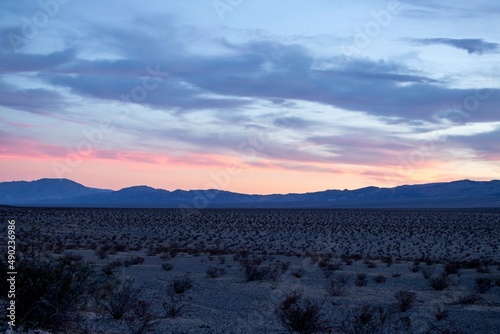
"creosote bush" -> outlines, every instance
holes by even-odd
[[[475,280],[475,287],[476,291],[480,294],[483,294],[489,291],[493,285],[493,279],[490,277],[477,277]]]
[[[216,278],[221,276],[224,275],[225,271],[226,270],[222,267],[216,267],[212,266],[208,268],[206,272],[208,278]]]
[[[441,306],[437,308],[436,308],[434,316],[435,316],[436,320],[440,321],[446,319],[448,316],[448,310],[445,308]]]
[[[185,275],[185,276],[176,278],[172,281],[170,282],[168,286],[168,290],[173,292],[176,294],[182,294],[193,287],[193,282],[191,278],[189,276]]]
[[[441,291],[447,288],[450,284],[450,282],[448,277],[446,274],[442,274],[442,275],[435,277],[433,277],[429,278],[429,282],[432,288],[437,291]]]
[[[457,261],[450,261],[446,263],[445,262],[444,268],[443,268],[446,274],[450,275],[455,274],[459,274],[459,270],[461,267],[460,263]]]
[[[399,290],[393,295],[396,299],[398,308],[401,312],[405,312],[411,309],[416,299],[416,293],[406,290]]]
[[[391,316],[389,309],[383,306],[369,305],[364,305],[355,309],[350,316],[343,320],[341,324],[341,329],[340,333],[351,334],[362,334],[385,333],[383,329],[387,327],[389,321]]]
[[[119,258],[108,263],[102,267],[102,272],[107,275],[109,276],[114,274],[118,268],[122,266],[123,264],[123,263]]]
[[[291,333],[307,334],[320,333],[326,333],[329,328],[327,325],[322,312],[323,303],[314,302],[313,300],[303,298],[301,293],[295,291],[285,295],[278,306],[275,311],[282,326]]]
[[[93,275],[93,271],[89,264],[78,262],[74,263],[67,258],[54,259],[48,256],[37,254],[36,257],[25,257],[18,261],[17,266],[16,286],[20,287],[16,291],[16,316],[18,325],[24,325],[25,329],[29,329],[31,323],[39,328],[49,330],[58,330],[75,317],[77,309],[85,302]]]
[[[168,262],[165,262],[161,264],[161,266],[165,271],[169,271],[173,269],[173,265],[172,264]]]
[[[368,276],[364,273],[357,273],[356,276],[355,285],[358,286],[366,286],[368,282],[367,277]]]
[[[158,320],[156,315],[152,311],[152,302],[150,301],[139,300],[131,306],[132,308],[128,315],[125,316],[125,320],[130,334],[142,334],[149,333],[154,330],[157,324]]]
[[[386,282],[387,278],[383,275],[380,274],[373,277],[373,280],[377,283],[382,283]]]
[[[435,266],[423,266],[425,267],[421,267],[421,270],[420,268],[422,274],[425,279],[429,279],[433,275],[435,270]]]
[[[276,267],[269,265],[265,265],[254,263],[247,261],[242,263],[244,271],[244,275],[247,282],[256,281],[270,281],[274,282],[278,279],[279,275],[278,269]]]
[[[144,261],[145,260],[144,257],[140,256],[134,256],[129,259],[125,260],[123,264],[124,264],[125,267],[130,267],[128,266],[142,264]]]
[[[301,278],[305,275],[306,271],[301,267],[295,267],[291,272],[293,276],[297,278]]]
[[[187,307],[187,303],[186,305],[184,295],[180,295],[173,293],[168,293],[168,301],[163,303],[163,308],[165,312],[165,317],[168,318],[176,318],[188,312]]]
[[[111,315],[113,319],[122,319],[126,313],[132,310],[134,306],[139,302],[138,298],[140,290],[133,288],[133,280],[128,280],[112,286],[109,292],[101,302],[102,307]]]
[[[326,288],[328,294],[334,297],[337,296],[341,296],[346,294],[348,290],[348,278],[347,276],[343,274],[338,274],[340,275],[334,275],[329,281]]]
[[[481,298],[478,294],[474,293],[460,293],[453,301],[452,303],[456,305],[472,305],[481,300]]]

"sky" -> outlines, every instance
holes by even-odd
[[[355,189],[367,186],[385,187],[466,179],[483,180],[500,179],[500,3],[496,0],[458,1],[300,0],[152,0],[146,1],[42,0],[38,1],[1,1],[0,11],[0,181],[33,180],[44,178],[67,178],[88,186],[111,189],[142,185],[169,190],[214,188],[246,193],[298,193],[334,189]]]

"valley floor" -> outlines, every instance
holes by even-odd
[[[500,322],[500,213],[483,211],[368,210],[211,210],[191,211],[160,209],[73,209],[1,208],[0,216],[15,219],[19,265],[34,254],[49,255],[49,259],[58,259],[65,269],[89,263],[95,284],[83,294],[77,309],[71,309],[64,325],[67,333],[286,333],[286,320],[296,320],[306,308],[317,311],[317,323],[325,333],[498,333]],[[113,319],[111,300],[128,292],[133,298],[119,319]],[[36,261],[55,261],[39,256],[25,261],[27,270],[36,267]],[[297,312],[290,317],[286,296]],[[408,310],[403,305],[405,295],[410,300]],[[6,254],[7,237],[0,245]]]

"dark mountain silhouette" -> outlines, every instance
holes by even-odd
[[[207,190],[180,190],[170,191],[143,186],[135,186],[116,191],[101,189],[89,188],[67,179],[43,179],[31,182],[21,181],[0,183],[0,205],[35,206],[87,207],[174,208],[253,208],[419,208],[468,208],[487,207],[500,208],[500,181],[477,181],[465,180],[442,183],[435,183],[416,185],[405,185],[392,188],[369,187],[353,190],[329,190],[317,192],[297,194],[251,195],[213,189]]]
[[[99,189],[86,187],[73,181],[65,179],[51,179],[46,178],[34,181],[24,181],[0,182],[0,204],[15,205],[33,205],[37,206],[50,201],[58,202],[59,201],[66,201],[83,196],[100,194],[112,192],[112,190]]]

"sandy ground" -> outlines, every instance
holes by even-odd
[[[497,333],[500,326],[500,259],[498,249],[500,242],[500,213],[489,212],[425,211],[326,211],[304,210],[208,210],[186,214],[171,210],[7,209],[0,214],[16,217],[20,243],[37,244],[47,252],[57,257],[66,254],[79,254],[92,263],[97,272],[114,260],[126,260],[135,256],[144,257],[144,262],[126,267],[120,265],[112,275],[122,280],[133,279],[133,286],[141,290],[140,298],[152,302],[152,312],[156,317],[154,328],[148,333],[287,333],[274,312],[285,294],[295,290],[322,307],[321,315],[336,333],[342,333],[342,322],[351,322],[362,306],[383,306],[390,315],[384,333],[439,333],[438,329],[459,330],[465,333]],[[107,313],[90,308],[81,312],[81,324],[91,333],[130,333],[124,320],[113,320]],[[164,317],[162,304],[169,301],[167,290],[170,281],[188,276],[194,286],[179,296],[186,312],[175,318]],[[461,261],[463,267],[447,278],[449,286],[441,291],[434,290],[424,272],[432,278],[439,276],[450,261]],[[255,263],[252,267],[276,270],[277,276],[249,282],[244,269],[246,263]],[[409,311],[400,312],[394,294],[401,289],[415,292],[417,298]],[[345,292],[338,297],[328,294],[328,283],[341,274],[347,278]],[[491,289],[481,294],[475,292],[475,280],[480,277],[492,279]],[[225,269],[221,277],[209,278],[206,271],[212,267]],[[354,284],[359,273],[366,274],[367,286]],[[436,319],[437,309],[446,309],[447,317],[441,320]],[[470,306],[463,301],[463,297],[473,294],[477,297]],[[327,271],[328,265],[338,264],[339,269]],[[167,271],[161,267],[168,262],[173,268]],[[386,279],[382,283],[375,282],[377,275]],[[405,321],[412,324],[405,327]]]

